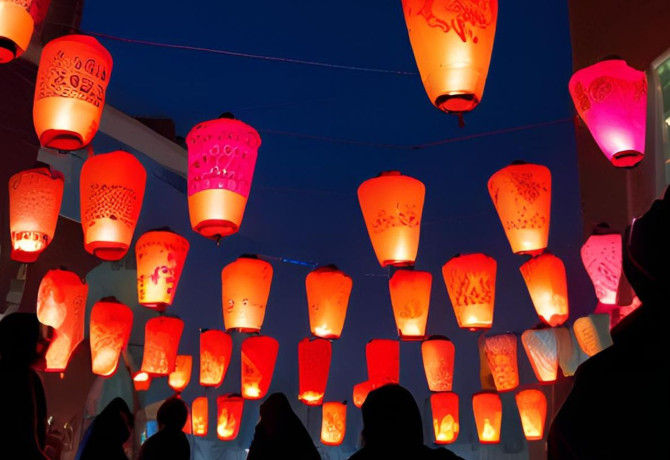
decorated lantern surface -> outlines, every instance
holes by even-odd
[[[221,274],[222,284],[222,300],[224,324],[226,330],[234,329],[244,332],[258,332],[262,327],[273,275],[273,270],[271,264],[253,256],[241,256],[235,261],[224,267]]]
[[[188,150],[188,202],[190,219],[193,230],[208,238],[217,239],[236,233],[240,227],[250,190],[261,140],[257,131],[241,121],[229,118],[221,118],[200,123],[189,132],[186,139]]]
[[[370,391],[374,389],[379,386],[368,380],[354,385],[352,398],[355,406],[360,408],[365,401]]]
[[[493,377],[496,389],[501,392],[512,390],[519,385],[519,379],[517,359],[517,340],[514,334],[509,333],[485,337],[484,349],[488,365]]]
[[[166,376],[175,370],[177,353],[180,340],[184,327],[184,323],[181,319],[170,317],[162,316],[149,319],[146,323],[145,328],[145,339],[143,359],[141,370],[151,375],[158,376]]]
[[[36,131],[42,146],[62,150],[78,150],[88,145],[93,139],[98,129],[105,102],[105,94],[112,71],[112,58],[109,52],[93,37],[82,35],[66,35],[50,41],[44,46],[41,55],[36,84],[33,111],[33,119]]]
[[[610,319],[608,314],[591,314],[590,315],[576,319],[573,325],[574,334],[580,347],[587,356],[593,356],[609,346],[613,343],[611,337],[609,327]]]
[[[336,339],[340,337],[345,320],[350,295],[352,287],[352,279],[333,265],[318,268],[309,273],[306,278],[306,288],[309,313],[310,329],[314,336],[330,339]]]
[[[11,243],[11,259],[21,262],[34,262],[42,251],[48,246],[53,239],[60,210],[64,187],[64,178],[61,173],[46,167],[41,167],[18,172],[9,179],[9,216]],[[0,11],[7,2],[0,0]]]
[[[422,342],[421,346],[424,369],[430,391],[437,392],[447,392],[452,391],[454,366],[455,350],[454,344],[447,338],[442,336],[433,336]]]
[[[191,355],[177,355],[175,363],[175,370],[169,374],[168,380],[168,384],[175,392],[182,392],[190,382],[192,370],[192,364],[193,360]]]
[[[553,327],[560,326],[568,319],[569,313],[566,273],[564,263],[557,257],[550,253],[546,253],[529,260],[521,266],[520,270],[539,318],[547,324]]]
[[[615,167],[633,167],[642,160],[645,150],[646,119],[647,107],[647,81],[645,72],[629,67],[623,59],[612,59],[602,61],[574,73],[569,82],[569,90],[574,104],[580,116],[585,123],[601,150]]]
[[[600,234],[594,233],[587,240],[581,249],[581,257],[585,268],[593,284],[597,298],[603,304],[613,305],[617,303],[617,296],[618,288],[622,272],[622,235],[618,233]]]
[[[340,402],[325,402],[322,407],[322,416],[321,441],[324,445],[335,446],[341,445],[344,439],[346,432],[346,418],[347,408],[346,403]]]
[[[483,254],[469,254],[465,255],[457,255],[442,266],[442,273],[449,296],[459,327],[471,330],[486,329],[491,328],[493,320],[497,264],[494,259]]]
[[[483,0],[476,2],[459,3],[453,4],[447,1],[402,0],[403,10],[412,48],[425,90],[433,105],[446,112],[465,112],[474,109],[481,101],[488,72],[495,36],[498,6],[498,0]]]
[[[217,398],[217,435],[220,440],[227,441],[234,440],[237,436],[240,429],[244,405],[244,400],[240,395],[234,394],[230,394],[221,396]]]
[[[206,330],[201,332],[200,337],[200,384],[204,386],[219,386],[223,381],[231,360],[232,348],[232,338],[225,332],[218,330]]]
[[[421,339],[425,336],[425,332],[429,309],[432,276],[429,272],[409,270],[397,270],[389,280],[390,296],[399,337],[403,339]]]
[[[498,171],[489,179],[488,186],[489,192],[513,252],[517,254],[529,254],[533,255],[541,253],[547,246],[550,221],[551,195],[551,174],[548,168],[540,165],[524,163],[517,163],[508,166]]]
[[[35,26],[42,21],[49,5],[50,0],[0,0],[0,64],[7,63],[21,56],[29,46]]]
[[[515,397],[521,420],[524,433],[527,440],[539,440],[543,439],[544,433],[544,428],[547,410],[547,403],[546,398],[543,392],[537,389],[526,389],[517,393]]]
[[[372,339],[366,345],[366,357],[368,376],[368,380],[378,387],[388,383],[399,383],[399,342],[395,340],[381,339]]]
[[[249,337],[243,340],[241,348],[242,365],[241,378],[242,396],[246,399],[262,399],[267,393],[271,383],[274,371],[279,345],[278,341],[271,337],[258,335]]]
[[[578,366],[589,357],[584,354],[579,345],[572,329],[567,327],[555,327],[554,331],[556,338],[558,351],[559,365],[564,376],[573,376]]]
[[[131,308],[113,299],[103,299],[93,305],[90,316],[90,326],[89,331],[93,373],[102,376],[110,376],[115,373],[122,350],[126,347],[130,336],[133,320],[133,314]]]
[[[203,396],[195,398],[192,403],[191,419],[192,425],[192,435],[202,437],[207,436],[208,430],[208,398]]]
[[[104,260],[120,260],[126,253],[130,245],[140,212],[144,195],[146,179],[146,171],[139,161],[131,154],[122,150],[90,157],[85,161],[81,171],[80,185],[81,215],[85,249],[90,253]]]
[[[299,342],[298,347],[299,383],[299,400],[308,405],[313,406],[322,404],[327,384],[331,361],[332,351],[332,346],[330,341],[318,338],[312,340],[305,338]]]
[[[358,187],[358,196],[363,215],[373,248],[381,266],[402,266],[413,265],[417,255],[420,233],[420,227],[425,195],[425,185],[414,178],[402,175],[396,171],[382,173],[377,177],[365,181]]]
[[[459,399],[457,394],[449,391],[432,394],[430,398],[433,423],[436,444],[449,444],[455,442],[458,436],[459,430]]]
[[[150,388],[151,380],[151,376],[145,372],[141,371],[137,371],[133,376],[133,382],[135,391],[146,391]]]
[[[554,329],[533,329],[524,331],[521,336],[521,340],[535,375],[539,382],[554,382],[558,374],[558,349],[556,337]]]
[[[502,404],[499,394],[492,392],[480,392],[473,395],[472,399],[473,411],[480,443],[487,444],[500,442],[500,438],[502,418]]]

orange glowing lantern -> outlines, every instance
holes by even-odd
[[[27,263],[36,261],[39,255],[50,243],[53,239],[60,210],[64,187],[64,177],[60,172],[53,170],[48,167],[39,167],[14,174],[9,181],[9,215],[11,239],[11,259],[21,262]],[[0,16],[2,12],[2,5],[6,5],[7,1],[0,1]]]
[[[197,124],[188,134],[186,140],[188,148],[188,202],[191,225],[193,230],[208,238],[219,239],[237,232],[241,224],[251,186],[261,140],[257,130],[240,121],[230,118],[221,118]]]
[[[192,435],[202,437],[207,436],[208,430],[208,398],[203,396],[194,399],[192,403],[191,419],[192,423]]]
[[[177,351],[184,326],[184,322],[180,319],[171,317],[162,316],[149,319],[146,323],[145,328],[145,341],[143,359],[141,370],[153,376],[167,376],[176,369],[176,363]]]
[[[94,304],[91,311],[89,332],[92,361],[92,370],[94,374],[108,377],[115,373],[122,350],[126,348],[131,332],[133,320],[132,310],[127,306],[120,303],[115,298],[106,298]]]
[[[321,441],[324,445],[333,446],[341,445],[345,437],[346,431],[346,418],[347,408],[346,403],[340,402],[327,402],[323,404],[322,411]]]
[[[243,255],[233,262],[224,267],[221,274],[222,284],[222,295],[224,326],[226,330],[233,329],[243,332],[258,332],[262,327],[273,275],[272,265],[254,256]]]
[[[484,338],[484,349],[488,365],[493,377],[496,389],[500,392],[514,390],[519,384],[519,379],[517,359],[517,340],[514,334],[508,333],[486,337]]]
[[[332,352],[332,346],[330,341],[323,339],[315,339],[311,340],[306,338],[299,342],[298,347],[299,383],[299,400],[309,406],[314,406],[321,405],[325,393],[330,367]]]
[[[423,341],[421,346],[423,362],[426,377],[430,391],[439,392],[452,392],[455,352],[454,344],[448,338],[441,336],[431,336],[427,340]]]
[[[414,178],[402,175],[397,171],[383,172],[377,177],[365,181],[358,187],[358,198],[369,235],[376,255],[381,266],[402,266],[413,265],[417,255],[420,233],[420,227],[425,194],[425,185]]]
[[[200,384],[204,386],[219,386],[223,381],[231,360],[232,348],[232,338],[225,332],[218,330],[203,330],[200,335]]]
[[[457,394],[449,391],[432,394],[430,398],[435,438],[435,444],[450,444],[456,441],[459,433],[459,399]]]
[[[113,62],[110,53],[93,37],[82,35],[68,35],[54,39],[47,43],[42,50],[37,77],[33,110],[33,119],[36,131],[42,146],[60,150],[77,150],[86,147],[93,139],[98,129],[105,102],[105,94],[111,74]]]
[[[81,171],[80,185],[81,215],[85,249],[90,253],[104,260],[119,260],[125,255],[129,248],[140,212],[144,195],[146,179],[146,171],[140,162],[131,154],[122,150],[90,157],[85,161]]]
[[[597,298],[603,304],[613,305],[617,303],[618,288],[622,272],[622,236],[618,233],[607,233],[607,227],[599,226],[581,248],[581,257],[585,268],[593,284]]]
[[[547,324],[553,327],[560,326],[568,319],[569,313],[566,272],[563,262],[557,257],[550,253],[546,253],[529,260],[521,266],[520,270],[539,318]]]
[[[175,363],[175,370],[169,374],[168,380],[168,384],[175,392],[182,392],[190,382],[192,370],[192,356],[188,355],[177,355]]]
[[[404,340],[421,339],[425,336],[425,332],[429,309],[432,276],[429,272],[409,270],[397,270],[389,280],[389,290],[399,337]]]
[[[522,333],[521,340],[535,375],[539,382],[548,383],[556,381],[558,373],[558,348],[557,341],[554,329],[531,329]]]
[[[499,395],[495,392],[483,391],[473,395],[472,399],[473,411],[480,443],[487,444],[499,443],[500,437],[502,418],[502,403]]]
[[[544,429],[547,411],[547,404],[546,397],[543,392],[537,389],[528,389],[520,391],[516,395],[516,401],[520,416],[524,433],[526,439],[531,441],[538,440],[542,440],[544,435]]]
[[[542,253],[547,245],[550,222],[551,194],[551,174],[548,168],[540,165],[518,162],[499,170],[489,179],[488,186],[489,192],[514,254],[529,254],[534,255]]]
[[[133,376],[133,383],[135,391],[147,391],[150,387],[151,383],[151,379],[150,375],[142,371],[138,371]]]
[[[389,383],[399,383],[399,343],[397,340],[379,339],[372,339],[366,345],[366,357],[368,376],[368,380],[375,385],[380,386]]]
[[[598,353],[609,346],[613,343],[611,338],[609,326],[610,319],[608,314],[591,314],[585,317],[578,318],[573,325],[574,334],[580,347],[585,354],[590,357]]]
[[[182,429],[182,431],[186,434],[192,434],[192,419],[190,410],[189,410],[187,415],[187,419]]]
[[[316,268],[306,276],[306,287],[309,312],[310,327],[312,334],[318,337],[330,339],[336,339],[340,337],[345,320],[350,295],[352,287],[352,279],[333,265]]]
[[[473,110],[481,101],[489,68],[495,36],[498,6],[498,0],[486,0],[453,5],[447,2],[427,2],[423,0],[402,0],[403,10],[412,48],[425,90],[433,105],[447,113],[454,112],[459,113]]]
[[[239,395],[233,394],[217,397],[217,435],[220,440],[225,441],[230,441],[236,438],[240,429],[244,405],[244,399]]]
[[[368,395],[371,391],[378,386],[372,382],[368,380],[355,385],[354,384],[353,391],[353,399],[354,405],[359,409],[365,401]]]
[[[250,336],[243,340],[241,348],[242,358],[241,384],[242,390],[242,396],[246,399],[262,399],[267,393],[271,383],[279,347],[278,341],[268,336],[259,336]]]
[[[49,6],[50,0],[0,0],[0,64],[7,63],[21,56],[29,46],[35,25],[40,23],[43,19]]]

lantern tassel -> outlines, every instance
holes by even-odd
[[[458,112],[457,115],[460,129],[465,127],[465,123],[464,119],[463,112]]]

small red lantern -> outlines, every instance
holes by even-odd
[[[192,421],[191,412],[189,411],[187,415],[187,419],[182,429],[182,431],[186,434],[192,434]]]
[[[299,400],[309,406],[317,406],[322,404],[327,384],[331,361],[332,351],[332,346],[330,341],[323,339],[315,339],[311,340],[306,338],[299,342],[298,347],[299,383]]]
[[[217,398],[217,435],[220,440],[225,441],[230,441],[236,438],[240,429],[244,405],[244,400],[240,395],[234,394],[228,394]]]
[[[145,341],[142,368],[143,371],[153,376],[166,376],[175,370],[176,364],[177,351],[184,326],[184,322],[180,319],[171,317],[162,316],[149,319],[146,323],[145,328]]]
[[[622,272],[622,236],[618,233],[607,233],[606,227],[601,226],[590,236],[581,249],[581,257],[585,268],[593,284],[597,298],[603,304],[613,305],[617,303],[618,288]]]
[[[404,340],[421,339],[425,336],[425,332],[429,309],[432,276],[429,272],[409,270],[397,270],[389,280],[389,290],[399,337]]]
[[[222,295],[224,326],[226,330],[233,329],[243,332],[258,332],[262,327],[273,275],[272,265],[254,256],[243,255],[233,262],[224,267],[221,274],[222,284]]]
[[[544,436],[544,429],[547,411],[547,403],[546,398],[543,392],[537,389],[528,389],[520,391],[516,395],[516,401],[520,416],[525,437],[528,441],[542,440]]]
[[[231,336],[221,330],[203,330],[200,335],[200,384],[204,386],[219,386],[223,381],[230,364],[233,344]]]
[[[138,371],[133,376],[133,384],[136,391],[147,391],[150,387],[151,383],[151,379],[150,375],[142,371]]]
[[[496,388],[499,392],[514,390],[519,384],[519,379],[517,359],[517,340],[514,334],[510,333],[490,336],[484,338],[484,349],[488,365],[493,377]]]
[[[121,351],[126,348],[131,332],[133,320],[132,310],[127,306],[120,303],[114,298],[100,300],[94,304],[91,311],[89,331],[93,373],[102,376],[112,376],[116,371]]]
[[[310,327],[312,334],[318,337],[329,339],[336,339],[340,337],[344,324],[350,295],[352,287],[352,279],[333,265],[328,265],[314,270],[307,275],[306,282],[307,299],[309,311]]]
[[[539,382],[548,383],[553,382],[557,379],[558,369],[558,350],[557,341],[554,329],[533,329],[524,331],[521,336],[521,340],[535,375]]]
[[[432,394],[430,398],[435,438],[435,444],[450,444],[456,441],[459,433],[459,399],[457,394],[449,391]]]
[[[333,446],[341,445],[345,437],[346,431],[346,419],[347,407],[345,402],[327,402],[323,404],[322,413],[321,441],[324,445]]]
[[[191,419],[192,423],[192,434],[195,436],[203,437],[207,436],[208,430],[208,398],[203,396],[194,399],[192,403]]]
[[[550,253],[546,253],[529,260],[521,266],[520,270],[539,318],[551,327],[561,326],[568,318],[569,313],[566,272],[563,262],[557,257]]]
[[[242,390],[242,396],[246,399],[262,399],[268,392],[272,379],[279,347],[278,341],[268,336],[262,336],[258,335],[249,337],[243,340],[241,348],[242,358],[241,384]]]
[[[368,374],[368,380],[375,385],[380,386],[389,383],[399,383],[399,343],[397,340],[379,339],[372,339],[366,345],[366,358]]]
[[[590,315],[576,319],[573,325],[574,334],[580,347],[585,354],[590,357],[598,353],[609,346],[613,343],[611,338],[609,326],[610,319],[608,314],[590,314]]]
[[[502,418],[502,405],[500,397],[497,393],[493,392],[484,391],[474,394],[472,399],[474,416],[477,428],[480,443],[487,444],[499,443],[500,437]]]
[[[354,405],[359,409],[365,401],[370,391],[374,389],[379,386],[368,380],[355,385],[354,384],[353,391],[353,399]]]
[[[0,3],[0,64],[7,63],[21,56],[29,46],[35,25],[41,23],[49,6],[49,0],[2,0]]]
[[[192,370],[192,356],[188,355],[177,355],[175,365],[175,370],[169,374],[168,380],[168,384],[175,392],[182,392],[190,382]]]
[[[448,338],[441,336],[432,336],[423,342],[421,347],[423,362],[426,377],[430,391],[437,392],[452,392],[455,352],[454,344]]]

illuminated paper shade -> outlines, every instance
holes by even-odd
[[[36,311],[38,320],[43,324],[58,329],[63,323],[69,310],[73,308],[71,304],[83,302],[85,305],[88,287],[82,281],[77,274],[70,271],[57,269],[48,271],[41,280],[38,290]]]
[[[594,286],[595,292],[598,299],[601,303],[613,305],[617,303],[617,298],[618,288],[622,272],[622,234],[614,233],[608,234],[592,234],[581,248],[581,257],[585,268]]]
[[[535,375],[539,382],[551,383],[556,380],[558,372],[558,349],[556,337],[553,329],[531,329],[523,332],[521,336],[521,340]]]
[[[346,431],[346,420],[347,408],[346,403],[338,402],[325,402],[322,407],[322,416],[321,441],[324,445],[333,446],[341,445],[345,437]]]
[[[242,396],[246,399],[262,399],[268,392],[272,379],[279,347],[279,343],[271,337],[258,335],[249,337],[243,340],[241,348],[242,363],[241,380]]]
[[[392,276],[389,281],[390,296],[399,337],[406,340],[421,339],[425,336],[426,323],[428,318],[432,277],[430,272],[409,270],[398,270]]]
[[[196,397],[192,403],[191,419],[192,425],[192,434],[195,436],[203,437],[207,436],[208,430],[208,397]]]
[[[190,382],[192,370],[192,364],[193,360],[191,355],[177,355],[175,363],[175,370],[168,375],[168,384],[175,392],[182,392]]]
[[[184,326],[184,322],[177,318],[161,316],[149,319],[146,323],[145,328],[145,339],[143,359],[141,370],[153,376],[166,376],[175,370],[177,353],[180,340]]]
[[[0,64],[7,63],[21,56],[27,50],[36,25],[43,21],[49,6],[50,0],[2,0],[0,3]]]
[[[272,266],[267,262],[251,256],[241,256],[235,261],[224,267],[221,274],[222,284],[222,300],[224,324],[226,330],[235,329],[241,332],[258,332],[262,327],[273,275]]]
[[[309,406],[314,406],[322,404],[327,384],[331,361],[332,351],[332,347],[331,342],[325,339],[312,339],[305,338],[298,343],[299,389],[298,399]]]
[[[496,389],[500,392],[514,390],[519,384],[519,379],[517,359],[517,340],[515,334],[501,334],[490,336],[485,338],[484,348],[487,362],[493,377]]]
[[[220,440],[225,441],[230,441],[236,438],[240,430],[244,405],[244,399],[239,395],[228,394],[217,398],[217,435]]]
[[[219,386],[223,381],[230,364],[233,346],[231,336],[224,332],[219,330],[207,330],[200,333],[200,384],[204,386]]]
[[[376,388],[378,385],[368,380],[354,385],[352,398],[355,406],[360,408],[365,401],[370,391]]]
[[[560,326],[568,319],[569,313],[566,271],[562,260],[550,253],[546,253],[529,260],[521,266],[520,270],[539,318],[545,323],[553,327]]]
[[[517,393],[515,397],[521,420],[524,433],[527,440],[542,440],[544,436],[544,430],[547,411],[547,403],[546,398],[543,392],[537,389],[526,389]]]
[[[591,314],[585,317],[578,318],[573,325],[574,334],[580,347],[587,356],[593,356],[613,344],[609,330],[610,319],[608,314]]]
[[[430,391],[439,392],[452,392],[455,352],[454,344],[448,338],[441,336],[433,336],[422,342],[422,354],[424,369]]]
[[[450,444],[456,441],[460,429],[459,424],[459,399],[457,394],[452,392],[441,392],[432,394],[430,398],[433,423],[436,444]]]
[[[90,316],[90,325],[89,332],[93,374],[109,377],[115,373],[122,350],[126,348],[131,332],[133,320],[133,314],[131,308],[113,299],[103,299],[93,305]]]
[[[133,376],[133,383],[135,391],[147,391],[150,387],[151,383],[151,379],[150,375],[142,371],[138,371]]]
[[[564,376],[573,376],[580,364],[588,358],[583,352],[579,346],[572,330],[572,328],[564,327],[558,327],[553,329],[556,337],[558,349],[559,365]]]
[[[474,416],[480,443],[485,444],[500,443],[500,438],[502,418],[502,404],[499,394],[492,392],[480,392],[473,395],[472,400]]]
[[[315,336],[330,339],[336,339],[340,337],[344,324],[350,295],[352,287],[352,279],[333,265],[318,268],[309,273],[306,278],[306,287],[310,326],[311,333]]]
[[[366,345],[366,357],[368,376],[369,381],[378,386],[389,383],[399,383],[399,342],[395,340],[381,339],[372,339]]]

